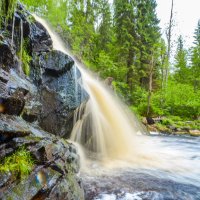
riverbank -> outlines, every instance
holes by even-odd
[[[155,132],[166,133],[170,134],[183,135],[200,136],[200,120],[184,120],[180,118],[175,116],[170,116],[172,117],[153,118],[148,119],[144,118],[142,120],[143,124],[146,126],[148,131]]]

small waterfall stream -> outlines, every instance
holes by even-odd
[[[181,140],[181,137],[177,140],[172,137],[160,137],[156,138],[152,136],[145,136],[144,130],[138,120],[116,96],[100,81],[80,63],[74,58],[77,69],[81,72],[82,80],[82,85],[79,86],[84,88],[90,96],[89,100],[81,105],[75,113],[74,122],[74,127],[71,135],[71,139],[81,145],[86,152],[90,151],[97,152],[93,155],[97,161],[85,159],[84,161],[90,166],[83,170],[83,176],[86,182],[85,187],[90,191],[86,200],[95,199],[128,199],[132,200],[153,199],[166,199],[176,199],[178,194],[178,199],[200,199],[200,193],[197,191],[200,186],[200,158],[199,149],[191,149],[195,143],[200,144],[199,140],[195,141],[188,146],[188,139]],[[46,28],[50,35],[53,42],[53,48],[73,57],[60,38],[52,30],[44,20],[34,15],[35,19],[41,23]],[[105,194],[107,193],[111,194],[109,198],[101,196],[94,198],[96,194],[100,194],[97,188]],[[120,188],[124,190],[119,192],[115,192],[113,187]],[[136,196],[128,194],[137,192]],[[76,93],[78,85],[75,86]],[[166,189],[169,193],[164,192]],[[103,183],[107,180],[106,184]],[[160,185],[157,185],[158,181]]]
[[[20,37],[21,35],[20,40],[20,55],[19,70],[20,74],[24,73],[23,72],[22,66],[23,64],[23,59],[22,61],[23,57],[23,21],[24,20],[20,19]]]
[[[14,42],[14,38],[15,24],[15,9],[14,11],[13,14],[14,12],[13,17],[12,30],[12,37],[11,41],[11,45],[12,47]]]

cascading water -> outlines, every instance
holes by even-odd
[[[14,40],[14,36],[15,22],[15,9],[14,11],[13,14],[14,12],[13,17],[12,30],[12,35],[11,46],[13,46]]]
[[[80,117],[78,117],[75,122],[71,137],[72,140],[83,145],[88,149],[96,152],[104,158],[111,158],[116,159],[128,157],[132,158],[136,151],[137,137],[135,137],[136,134],[140,134],[144,131],[135,116],[129,112],[127,108],[115,97],[111,93],[105,86],[105,85],[93,77],[90,72],[86,71],[82,65],[74,58],[76,62],[76,67],[80,70],[82,79],[82,87],[86,90],[90,97],[87,103],[85,104],[84,113],[83,115],[76,115]],[[63,44],[63,43],[55,33],[49,27],[44,21],[36,16],[34,16],[48,31],[53,41],[53,45],[54,49],[61,51],[66,54],[70,55],[69,51]]]
[[[20,56],[19,71],[21,75],[23,71],[22,68],[22,63],[23,49],[23,21],[21,18],[20,23],[20,36],[21,34],[20,43]]]
[[[152,199],[156,200],[167,199],[177,200],[200,199],[200,194],[199,190],[200,184],[200,150],[199,148],[200,140],[183,137],[175,137],[159,136],[153,137],[141,135],[144,131],[137,119],[112,93],[104,84],[99,81],[89,72],[74,58],[78,70],[80,70],[82,79],[75,87],[75,94],[78,93],[78,87],[82,87],[86,90],[90,97],[88,101],[81,104],[75,113],[74,120],[74,127],[71,136],[72,140],[81,144],[88,149],[99,153],[94,155],[96,159],[99,156],[101,162],[95,161],[89,161],[89,168],[84,169],[82,173],[87,200],[100,199],[116,200],[128,199],[133,200]],[[34,15],[35,19],[41,23],[46,28],[50,35],[53,42],[54,49],[70,55],[70,53],[63,43],[47,24],[44,20]],[[79,78],[75,75],[77,71],[74,70],[75,78]],[[84,162],[84,156],[82,153],[81,157]],[[112,168],[117,166],[117,170]]]

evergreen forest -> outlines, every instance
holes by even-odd
[[[157,16],[156,9],[157,4],[155,0],[113,0],[113,2],[105,0],[23,0],[21,2],[26,5],[28,9],[40,16],[48,20],[55,29],[66,42],[76,56],[90,69],[98,73],[102,79],[112,78],[112,86],[114,90],[139,117],[167,117],[166,124],[170,124],[174,121],[197,121],[194,128],[199,129],[200,104],[200,21],[198,22],[194,31],[194,39],[193,46],[188,49],[185,47],[184,38],[180,35],[175,43],[176,47],[176,52],[172,55],[171,50],[172,43],[170,39],[173,32],[169,24],[166,28],[166,40],[164,39],[159,26],[159,20]],[[10,17],[14,9],[16,1],[12,0],[9,5],[1,4],[0,8],[3,14],[4,7],[9,6],[7,16]]]

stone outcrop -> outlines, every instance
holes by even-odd
[[[23,145],[30,151],[32,156],[34,159],[34,168],[30,175],[21,180],[14,179],[14,177],[9,173],[0,173],[0,199],[57,199],[61,200],[68,199],[84,199],[84,195],[80,179],[75,175],[79,171],[80,161],[75,146],[67,141],[59,138],[44,131],[36,125],[32,125],[28,123],[21,118],[16,116],[6,115],[0,115],[0,160],[14,153],[19,147]],[[37,173],[44,170],[48,178],[47,185],[45,188],[40,184],[36,182]]]
[[[75,199],[79,200],[84,199],[84,195],[81,182],[77,175],[80,167],[79,158],[76,147],[71,143],[66,140],[69,136],[73,127],[73,114],[75,109],[89,97],[86,93],[76,81],[81,78],[81,74],[75,66],[72,58],[59,51],[53,50],[52,41],[48,33],[40,23],[36,22],[29,12],[24,9],[22,5],[19,5],[14,15],[15,19],[13,41],[12,40],[12,19],[7,26],[0,30],[0,165],[7,156],[13,155],[22,145],[26,148],[34,159],[34,167],[32,172],[24,179],[14,178],[11,173],[4,173],[0,172],[0,199],[56,199],[60,200],[69,199]],[[30,75],[26,77],[21,68],[19,54],[20,50],[21,26],[23,27],[23,40],[26,41],[26,53],[31,57],[30,68]],[[48,182],[45,188],[36,182],[36,178],[39,172],[45,173],[48,178]]]

